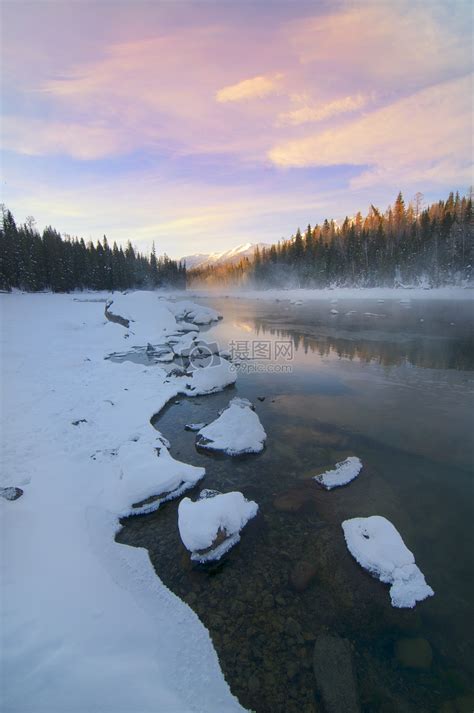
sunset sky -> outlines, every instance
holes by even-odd
[[[293,233],[296,227],[366,210],[371,202],[385,209],[401,189],[407,201],[420,190],[428,201],[444,197],[449,190],[467,191],[472,181],[472,3],[443,0],[372,2],[190,2],[182,1],[3,2],[2,121],[2,198],[19,222],[33,214],[40,229],[49,223],[63,232],[97,240],[105,233],[110,241],[129,240],[146,252],[154,239],[157,250],[175,256],[226,249],[247,241],[274,242]]]

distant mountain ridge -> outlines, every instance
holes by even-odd
[[[187,270],[204,267],[211,265],[220,265],[228,263],[235,263],[245,258],[252,258],[258,246],[260,250],[271,247],[265,243],[253,243],[247,242],[229,250],[221,252],[217,252],[206,254],[201,253],[183,257],[181,260],[185,262]]]

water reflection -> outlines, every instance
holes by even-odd
[[[328,335],[305,334],[301,328],[285,329],[269,326],[266,321],[257,319],[251,324],[244,325],[247,331],[255,331],[256,336],[266,335],[279,339],[291,339],[296,352],[300,350],[307,354],[317,354],[321,357],[335,356],[351,360],[356,359],[363,362],[374,362],[384,366],[399,366],[406,363],[423,368],[440,369],[474,370],[474,340],[470,338],[451,339],[444,337],[412,337],[402,338],[398,341],[377,339],[373,337],[369,339],[335,337]]]

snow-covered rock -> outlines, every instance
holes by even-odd
[[[185,332],[187,333],[178,336],[174,336],[168,341],[175,355],[188,356],[190,352],[194,347],[196,333],[192,332]]]
[[[214,421],[200,430],[197,436],[197,446],[207,450],[221,451],[233,456],[248,453],[257,453],[263,450],[266,438],[266,434],[258,416],[253,409],[251,402],[243,398],[235,397],[230,402],[227,408],[221,411],[219,417]]]
[[[184,428],[186,429],[184,430],[195,432],[199,431],[207,425],[207,424],[203,422],[204,423],[193,423],[185,424]]]
[[[235,383],[237,376],[235,368],[227,360],[223,360],[218,364],[214,364],[193,370],[191,374],[183,378],[185,382],[184,393],[189,396],[196,396],[206,394],[214,393],[222,390],[228,386]]]
[[[382,516],[372,516],[365,518],[354,518],[343,522],[342,526],[348,549],[361,566],[382,581],[391,585],[390,592],[392,606],[399,608],[413,608],[416,603],[434,594],[432,588],[427,585],[424,575],[416,565],[414,556],[404,543],[400,535],[392,523]]]
[[[334,469],[325,472],[315,476],[314,479],[329,490],[336,487],[345,485],[357,477],[362,467],[362,463],[358,457],[351,456],[343,461],[337,463]]]
[[[191,553],[191,559],[201,562],[209,561],[218,559],[240,540],[240,532],[247,522],[258,513],[258,505],[253,501],[249,501],[239,492],[231,492],[212,496],[207,490],[205,496],[194,502],[186,497],[180,502],[178,510],[178,527],[183,544]]]
[[[144,514],[157,510],[162,503],[175,498],[194,486],[205,474],[205,469],[177,461],[170,454],[165,441],[158,439],[153,443],[143,443],[143,439],[129,441],[119,448],[116,456],[120,469],[119,481],[111,483],[110,502],[121,515]]]
[[[177,319],[184,320],[194,323],[196,325],[206,325],[223,318],[222,315],[217,311],[209,307],[203,306],[190,301],[180,301],[178,302],[169,304],[170,309]]]

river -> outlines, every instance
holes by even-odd
[[[402,292],[401,299],[380,301],[375,299],[311,301],[293,305],[289,300],[247,299],[235,296],[207,298],[205,303],[222,311],[224,320],[202,332],[203,339],[231,352],[239,373],[236,387],[211,396],[175,400],[154,418],[154,425],[170,440],[173,457],[207,468],[201,486],[222,491],[239,490],[259,504],[259,514],[243,531],[241,542],[214,567],[194,566],[178,535],[176,501],[167,504],[151,515],[126,519],[117,541],[146,548],[162,582],[193,608],[210,632],[227,682],[242,705],[259,713],[308,713],[324,710],[312,668],[315,638],[326,632],[348,640],[353,653],[354,673],[362,710],[387,713],[473,710],[472,603],[472,501],[474,354],[472,301],[408,299]],[[396,526],[436,595],[409,610],[393,609],[387,588],[356,564],[346,547],[340,522],[349,517],[383,515]],[[263,453],[236,458],[200,453],[195,449],[195,434],[183,429],[189,422],[211,422],[234,394],[251,399],[269,438]],[[311,476],[354,454],[364,462],[360,476],[348,486],[328,492],[317,486]]]

